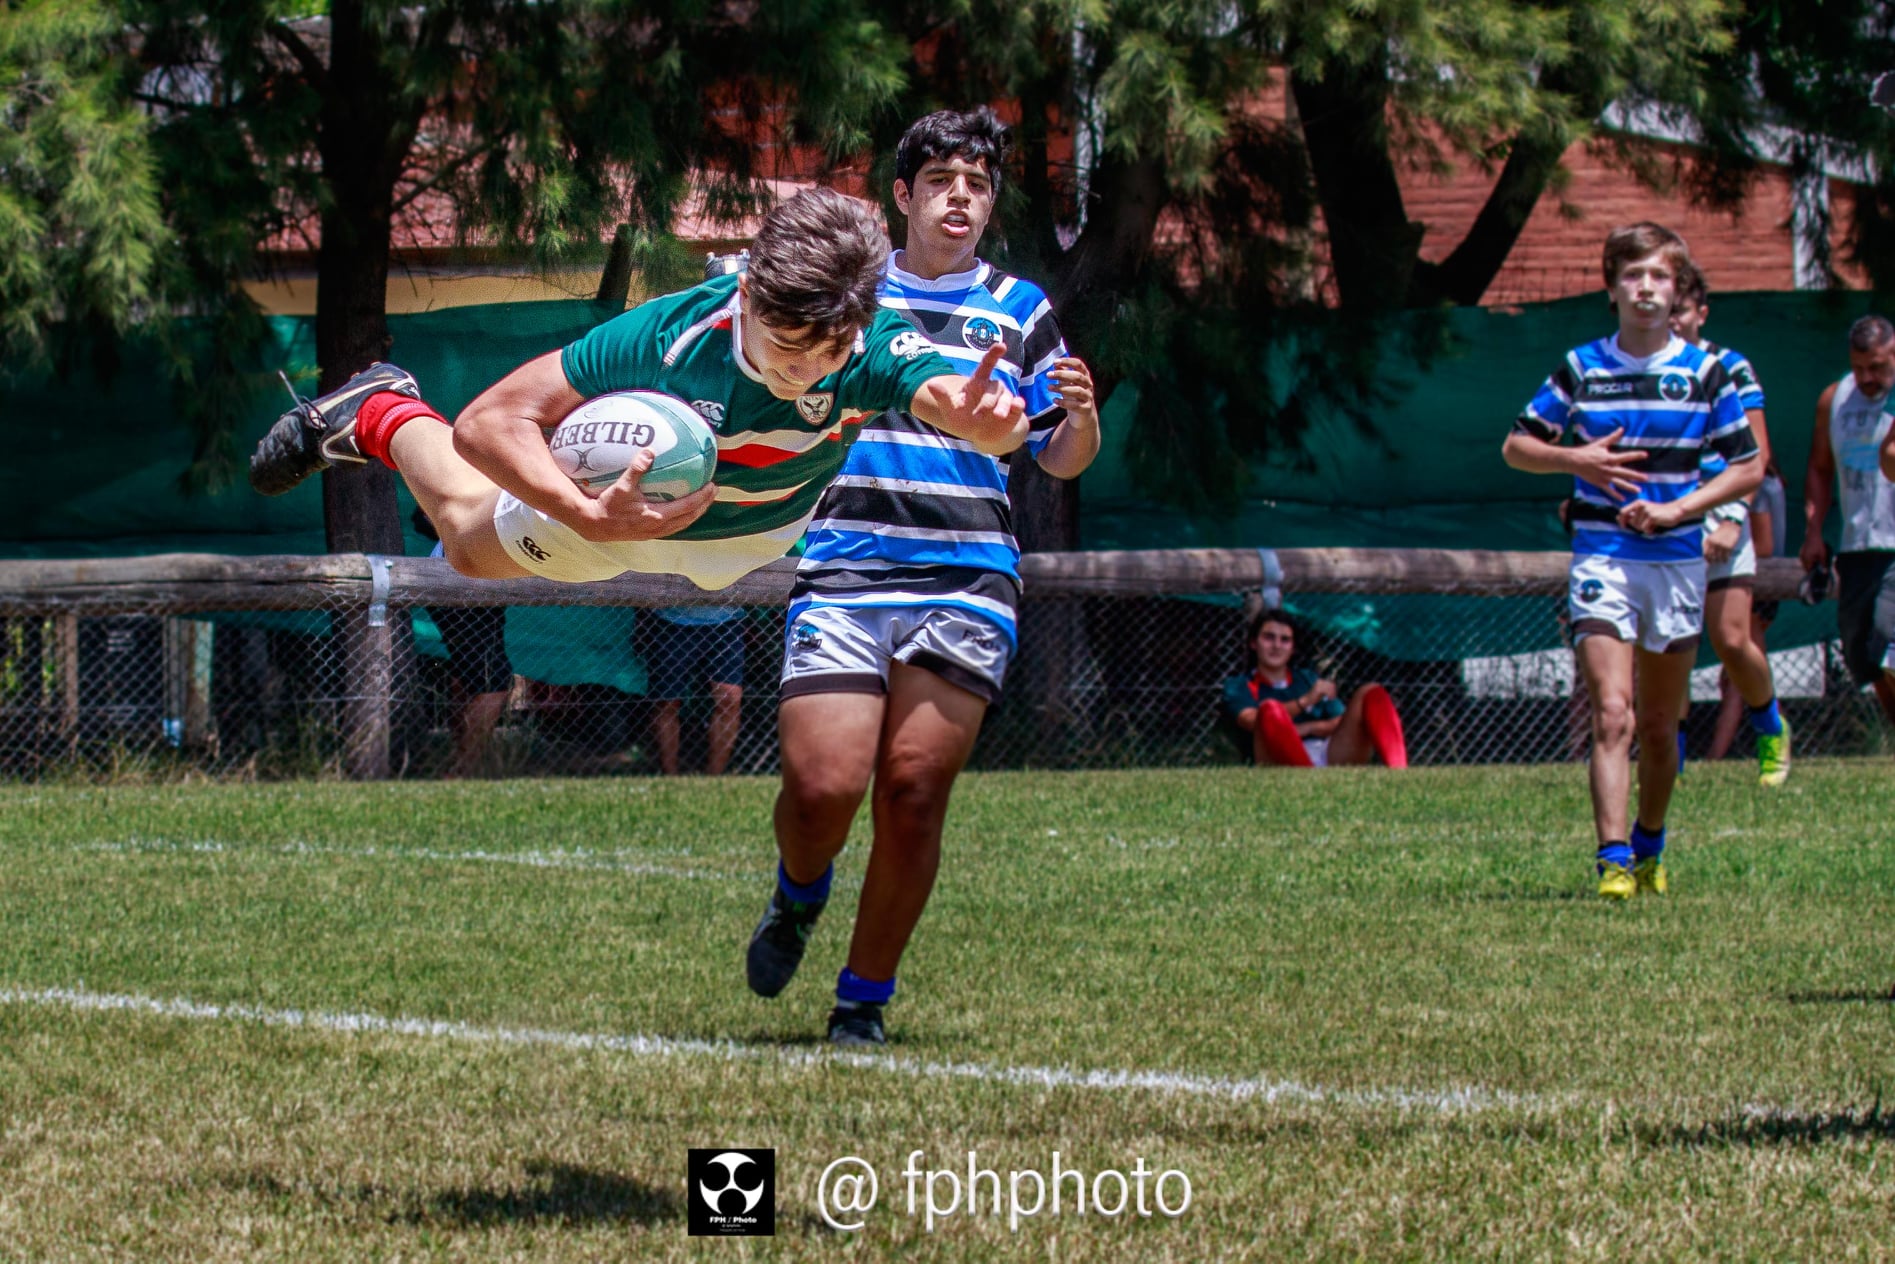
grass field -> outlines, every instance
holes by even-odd
[[[1758,793],[1739,764],[1691,770],[1674,809],[1671,895],[1610,907],[1591,895],[1584,779],[1576,768],[1258,775],[1248,770],[969,776],[956,799],[941,885],[904,969],[887,1054],[837,1057],[819,1040],[863,856],[853,845],[803,975],[773,1003],[744,990],[741,948],[770,888],[769,780],[0,788],[0,1257],[724,1259],[1128,1259],[1561,1257],[1611,1259],[1888,1257],[1895,1245],[1895,1064],[1895,795],[1887,762],[1808,762],[1780,794]],[[962,1212],[926,1225],[924,1180],[911,1217],[901,1170],[916,1149],[924,1169],[1038,1170],[1184,1172],[1193,1194],[1180,1218],[1072,1212],[1021,1221]],[[778,1236],[720,1242],[686,1236],[686,1150],[730,1145],[776,1149]],[[818,1174],[847,1154],[876,1168],[881,1202],[854,1235],[831,1230],[818,1214]]]

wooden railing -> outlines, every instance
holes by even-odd
[[[130,613],[178,616],[227,611],[329,611],[335,615],[344,670],[343,763],[348,776],[369,779],[387,776],[396,646],[387,608],[552,605],[583,606],[772,605],[786,601],[796,562],[780,559],[721,591],[707,592],[677,576],[629,574],[590,584],[563,584],[540,579],[472,580],[459,575],[440,559],[343,554],[320,556],[165,555],[69,560],[0,561],[0,616],[47,618],[55,670],[52,691],[64,730],[75,731],[79,701],[77,619]],[[1566,590],[1569,553],[1326,548],[1322,549],[1208,549],[1028,554],[1020,566],[1029,599],[1095,596],[1170,596],[1275,589],[1291,592],[1427,593],[1445,595],[1556,595]],[[1758,597],[1793,598],[1802,572],[1791,559],[1765,559],[1758,570]]]

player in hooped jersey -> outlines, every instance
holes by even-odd
[[[1791,770],[1790,732],[1779,711],[1771,666],[1763,649],[1752,637],[1752,619],[1757,550],[1752,538],[1749,501],[1737,500],[1712,508],[1705,516],[1704,554],[1707,565],[1704,624],[1730,683],[1747,707],[1757,744],[1760,784],[1769,788],[1783,785]],[[1700,270],[1693,264],[1680,276],[1671,329],[1684,341],[1711,354],[1723,365],[1739,398],[1759,450],[1758,462],[1767,469],[1770,455],[1763,390],[1751,363],[1738,352],[1701,338],[1701,331],[1709,313],[1708,287]],[[1724,459],[1708,452],[1700,469],[1709,476],[1724,469]]]
[[[379,363],[317,400],[301,400],[272,427],[252,457],[251,480],[257,490],[276,495],[331,463],[379,460],[399,471],[440,532],[444,554],[457,571],[474,578],[544,577],[573,583],[609,578],[628,571],[681,574],[706,590],[721,588],[784,553],[798,538],[864,422],[893,406],[910,410],[983,452],[1005,453],[1020,445],[1028,428],[1020,399],[991,376],[999,348],[964,375],[926,347],[914,348],[912,327],[876,302],[888,241],[863,203],[829,190],[812,188],[768,212],[753,243],[749,271],[650,301],[604,323],[573,343],[521,365],[475,399],[452,426],[423,401],[412,375]],[[718,462],[714,483],[674,502],[646,501],[638,486],[652,456],[641,452],[621,479],[595,498],[582,491],[554,464],[547,432],[588,398],[629,388],[662,391],[687,401],[717,432]]]
[[[839,974],[828,1037],[838,1044],[880,1045],[885,1039],[882,1008],[894,994],[896,969],[934,885],[948,799],[1014,651],[1019,552],[1011,532],[1005,466],[912,414],[892,411],[869,423],[811,523],[791,600],[779,717],[784,779],[774,818],[780,855],[775,892],[747,952],[747,977],[753,992],[774,997],[790,982],[828,895],[835,859],[872,779],[873,839],[846,967]],[[906,247],[891,259],[882,295],[884,307],[915,322],[915,353],[930,346],[961,367],[1003,348],[994,374],[1022,397],[1031,428],[1026,450],[1048,473],[1067,479],[1082,473],[1099,449],[1098,419],[1089,372],[1066,351],[1044,293],[976,257],[1003,173],[1008,137],[991,109],[931,114],[911,125],[897,149],[894,197],[907,222]]]
[[[1752,494],[1764,468],[1740,400],[1723,364],[1670,330],[1679,277],[1690,261],[1683,239],[1661,225],[1642,223],[1614,230],[1605,241],[1602,275],[1620,326],[1616,334],[1570,351],[1520,415],[1502,450],[1507,463],[1526,472],[1574,475],[1574,553],[1568,594],[1575,649],[1592,701],[1590,778],[1600,895],[1626,899],[1640,890],[1664,893],[1665,818],[1677,772],[1675,733],[1702,626],[1705,575],[1701,524],[1707,509]],[[1637,813],[1627,829],[1631,747],[1635,730],[1640,745]],[[1700,461],[1706,449],[1728,462],[1725,471],[1701,482]]]

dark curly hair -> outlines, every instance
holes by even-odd
[[[815,341],[833,341],[867,328],[879,309],[877,290],[891,246],[866,204],[828,188],[811,188],[779,204],[766,215],[750,249],[746,285],[751,311],[765,323],[778,328],[807,328]]]
[[[1011,148],[1011,132],[990,107],[981,106],[969,111],[941,110],[923,117],[909,127],[897,146],[895,178],[912,189],[916,175],[928,161],[959,157],[984,165],[996,196],[1001,186],[1002,172]]]

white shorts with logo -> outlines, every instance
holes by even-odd
[[[1704,562],[1643,562],[1596,555],[1575,556],[1569,576],[1569,608],[1574,642],[1588,635],[1608,634],[1653,652],[1688,649],[1703,630]]]
[[[1706,562],[1706,577],[1707,591],[1734,586],[1749,587],[1756,574],[1757,560],[1750,526],[1749,515],[1745,514],[1741,521],[1739,541],[1728,560],[1720,563]],[[1708,519],[1706,523],[1707,534],[1713,524]]]
[[[780,697],[819,693],[886,693],[890,663],[899,662],[931,671],[948,682],[992,704],[998,700],[1013,644],[998,624],[963,607],[946,605],[845,607],[813,604],[789,619]]]
[[[581,583],[613,578],[626,572],[681,575],[708,592],[725,588],[760,567],[785,555],[805,531],[809,518],[760,534],[710,540],[672,539],[602,543],[587,540],[572,529],[502,490],[494,512],[494,526],[504,549],[517,563],[535,575],[560,582]]]

